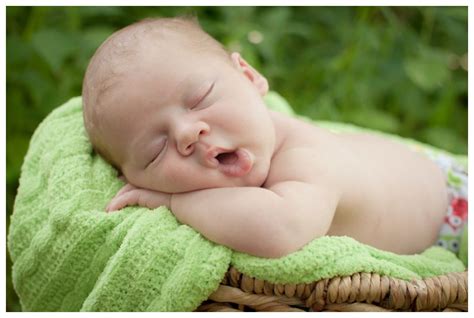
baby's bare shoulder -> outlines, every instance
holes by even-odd
[[[286,181],[300,181],[314,184],[329,183],[333,186],[337,186],[334,178],[341,179],[337,176],[339,173],[339,167],[342,163],[342,159],[344,150],[339,140],[339,137],[325,130],[294,119],[291,119],[286,122],[284,128],[279,132],[285,134],[284,143],[274,155],[272,159],[270,172],[265,186],[270,186],[275,183]]]

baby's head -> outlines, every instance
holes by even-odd
[[[229,54],[218,42],[200,28],[195,20],[183,18],[163,18],[140,21],[116,32],[101,45],[92,58],[86,72],[83,85],[84,119],[86,130],[96,151],[123,173],[127,180],[136,186],[163,192],[176,193],[216,187],[245,186],[261,186],[267,177],[275,145],[275,132],[269,112],[262,99],[268,89],[267,80],[236,53]]]

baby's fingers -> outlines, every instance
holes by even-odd
[[[154,209],[160,206],[169,206],[170,199],[170,195],[165,193],[150,190],[140,189],[138,194],[137,201],[138,205],[152,209]]]
[[[120,189],[115,196],[116,197],[117,197],[127,192],[132,190],[137,189],[136,187],[128,183]]]
[[[109,203],[106,208],[106,211],[109,212],[119,210],[127,206],[137,205],[138,203],[140,190],[134,189],[136,190],[130,189],[129,188],[128,192],[124,190],[122,194],[117,194]]]
[[[127,206],[138,205],[143,207],[147,207],[152,209],[156,208],[160,206],[169,206],[170,202],[170,194],[158,192],[150,190],[142,189],[138,188],[134,188],[117,195],[110,202],[106,207],[106,211],[109,212],[121,209]]]

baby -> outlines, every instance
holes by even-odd
[[[374,135],[358,133],[337,134],[268,109],[262,98],[268,91],[267,80],[237,53],[230,54],[192,19],[178,18],[162,18],[141,21],[116,32],[103,43],[91,60],[84,79],[83,98],[85,128],[96,151],[121,172],[126,184],[109,203],[106,210],[113,211],[133,204],[153,208],[166,205],[179,221],[192,227],[211,240],[239,251],[262,257],[277,258],[296,251],[315,238],[326,235],[345,235],[380,249],[405,254],[421,252],[436,242],[448,208],[448,194],[445,175],[437,164],[423,155],[410,150],[405,146]]]

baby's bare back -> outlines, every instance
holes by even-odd
[[[289,160],[300,161],[300,166],[317,165],[316,169],[303,169],[306,179],[330,181],[329,187],[335,187],[335,191],[341,193],[340,201],[327,235],[347,235],[359,241],[381,249],[403,254],[418,253],[435,243],[447,208],[447,195],[444,175],[439,167],[424,155],[413,151],[403,144],[372,134],[357,133],[337,135],[297,120],[278,118],[280,128],[284,123],[289,136],[286,141],[286,150],[285,160],[274,159],[277,167],[273,167],[269,182],[278,181],[278,169],[286,170],[290,164]],[[298,158],[297,153],[305,153],[304,158]],[[289,155],[293,149],[297,149],[294,156]],[[285,149],[279,152],[285,153]]]
[[[447,208],[447,194],[445,178],[440,168],[424,155],[410,150],[407,146],[385,138],[369,134],[348,134],[340,137],[354,156],[353,163],[360,168],[354,172],[352,191],[348,192],[346,206],[341,206],[341,214],[337,213],[329,234],[341,234],[343,230],[349,235],[354,235],[362,241],[377,247],[399,253],[418,253],[435,243]],[[347,222],[352,217],[353,222]]]

